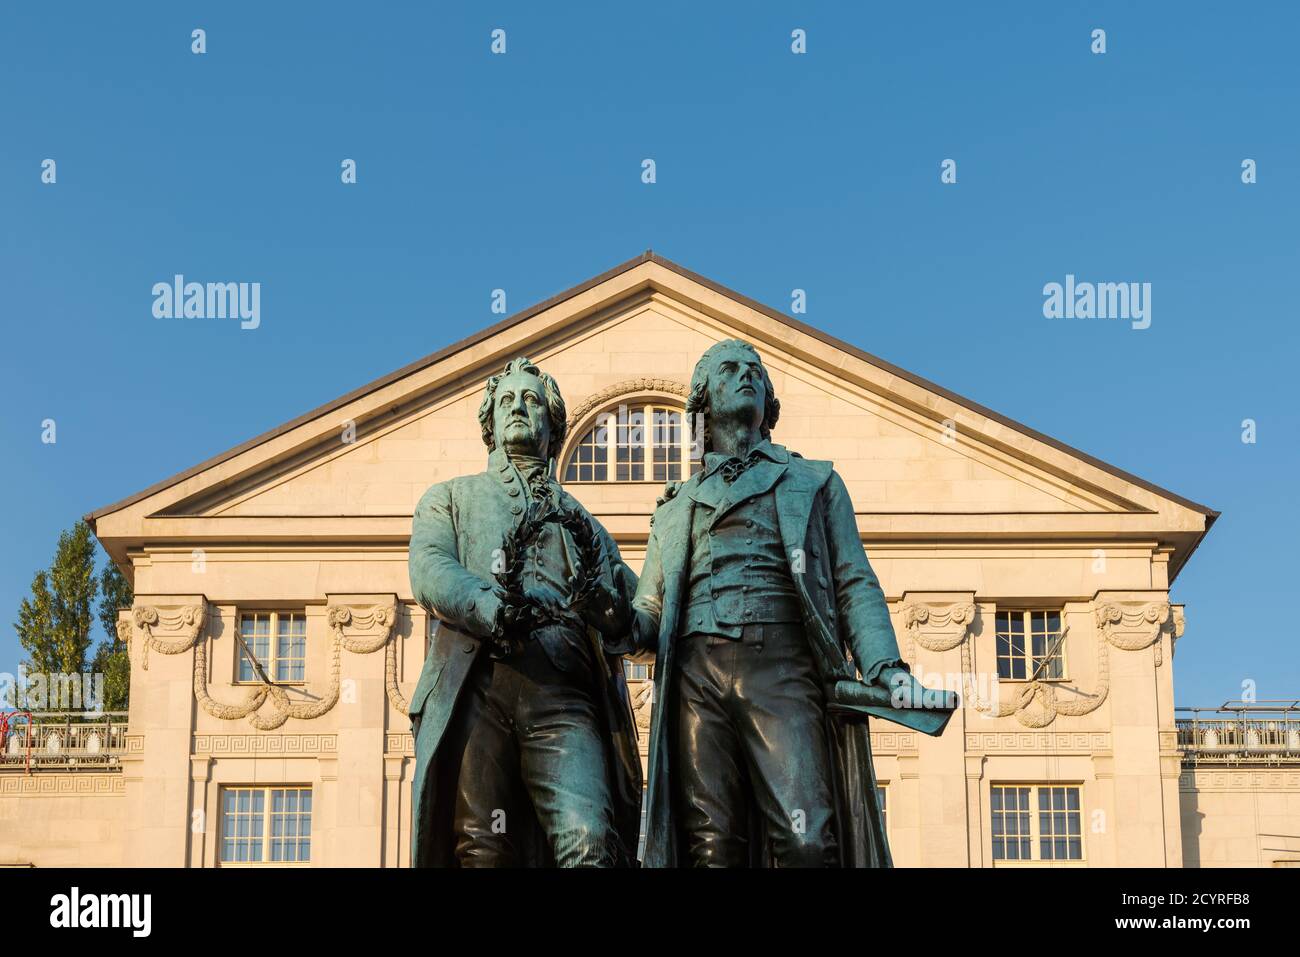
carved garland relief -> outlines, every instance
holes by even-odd
[[[392,605],[376,605],[363,612],[349,605],[329,605],[325,617],[332,633],[329,687],[316,701],[292,703],[285,688],[259,679],[257,686],[250,688],[243,702],[227,703],[218,701],[209,694],[207,675],[207,645],[201,639],[208,612],[206,602],[172,609],[164,609],[154,606],[137,606],[132,612],[131,621],[118,621],[119,636],[130,646],[133,638],[132,621],[143,637],[141,665],[147,671],[149,648],[166,655],[180,654],[194,648],[193,686],[195,698],[206,713],[222,720],[236,720],[247,717],[251,725],[259,730],[273,730],[282,726],[290,718],[309,720],[330,712],[339,699],[341,649],[358,654],[369,654],[385,648],[385,681],[387,697],[398,713],[406,714],[408,703],[398,687],[396,673],[396,649],[393,632],[397,609]],[[348,635],[344,629],[350,625],[362,630],[382,629],[378,635],[361,637]],[[268,714],[257,713],[269,697],[276,709]],[[178,636],[167,639],[154,635],[155,628]]]
[[[1096,656],[1098,684],[1094,692],[1067,701],[1058,694],[1057,682],[1032,680],[1017,688],[1012,700],[991,702],[980,696],[973,676],[972,643],[967,640],[975,619],[975,604],[958,603],[947,606],[909,602],[901,607],[904,627],[908,637],[908,659],[915,660],[916,646],[939,652],[961,647],[961,663],[966,699],[976,711],[996,717],[1014,716],[1024,727],[1041,728],[1053,722],[1058,715],[1077,717],[1096,711],[1109,695],[1109,645],[1127,651],[1137,651],[1155,645],[1155,666],[1162,665],[1160,634],[1168,629],[1174,641],[1184,633],[1183,609],[1171,607],[1167,602],[1108,602],[1095,609],[1098,637]]]

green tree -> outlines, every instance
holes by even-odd
[[[51,567],[34,574],[30,597],[23,599],[19,611],[19,619],[15,626],[21,644],[29,656],[28,670],[49,673],[80,673],[85,666],[87,650],[91,644],[92,608],[99,588],[95,573],[95,545],[90,527],[80,520],[72,529],[61,532]]]
[[[79,520],[73,528],[60,534],[51,566],[34,574],[30,596],[22,600],[14,627],[28,658],[25,663],[28,673],[80,675],[88,671],[104,673],[104,709],[124,710],[128,702],[129,664],[125,646],[118,638],[115,625],[118,609],[130,606],[133,600],[131,588],[110,560],[98,578],[96,574],[96,543],[88,524]],[[91,656],[92,632],[96,616],[107,634]],[[9,707],[16,704],[16,688],[7,693]],[[102,585],[103,597],[95,606]]]
[[[110,559],[103,569],[100,579],[101,598],[97,615],[106,637],[98,646],[94,657],[93,671],[105,674],[104,709],[110,711],[124,711],[128,708],[129,694],[130,664],[127,645],[118,637],[117,626],[118,613],[121,609],[130,608],[133,603],[133,592],[131,586]]]

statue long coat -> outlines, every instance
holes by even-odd
[[[902,664],[884,596],[862,546],[847,489],[830,462],[806,460],[776,444],[771,447],[778,462],[763,467],[760,478],[751,479],[752,469],[733,484],[728,502],[709,502],[724,508],[772,489],[783,547],[793,562],[803,562],[803,573],[791,575],[802,606],[804,627],[824,686],[857,679],[857,671],[845,656],[847,650],[862,669],[862,680],[871,683],[885,666]],[[699,473],[688,480],[655,513],[635,605],[659,617],[654,707],[650,739],[644,867],[685,866],[685,839],[673,814],[673,776],[676,746],[673,668],[678,626],[687,594],[692,518],[701,483]],[[866,715],[875,713],[934,735],[947,718],[902,711],[890,714],[879,708],[848,707],[828,710],[826,718],[834,780],[837,838],[844,867],[888,867],[892,864],[877,797]],[[753,840],[751,859],[757,866],[767,863],[766,850]]]
[[[421,499],[414,514],[408,569],[415,599],[440,620],[408,708],[415,742],[415,770],[412,787],[412,866],[456,866],[451,829],[451,806],[460,756],[447,754],[444,744],[472,665],[489,651],[477,636],[489,634],[494,553],[522,519],[522,496],[509,493],[523,487],[523,479],[501,449],[490,452],[487,471],[457,478],[432,486]],[[616,828],[630,860],[637,853],[642,781],[635,726],[621,657],[606,654],[595,631],[588,629],[600,673],[595,696],[608,747],[607,762]],[[601,527],[595,526],[603,548],[603,586],[614,593],[631,596],[637,576],[622,562],[615,543]],[[546,866],[550,860],[538,827],[530,835],[520,840],[526,866]],[[573,497],[561,491],[561,507],[585,510]],[[573,545],[565,530],[565,545],[574,560]]]

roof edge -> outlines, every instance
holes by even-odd
[[[1060,441],[889,362],[684,267],[649,250],[531,306],[454,343],[361,386],[333,400],[121,500],[87,513],[84,517],[93,530],[97,519],[122,509],[283,434],[344,405],[425,368],[643,264],[649,261],[734,301],[921,388],[934,393],[1101,470],[1207,517],[1205,527],[1187,554],[1191,554],[1221,513],[1155,484]]]
[[[425,368],[534,316],[649,261],[661,261],[650,249],[641,254],[581,283],[534,304],[452,344],[440,349],[256,436],[120,500],[88,513],[82,517],[94,530],[96,519],[122,509],[296,428],[331,411]]]
[[[767,306],[647,250],[650,260],[720,294],[728,297],[764,315],[782,322],[808,335],[911,383],[962,405],[983,416],[1031,437],[1051,447],[1064,452],[1106,472],[1207,516],[1218,517],[1220,512],[1184,497],[1077,449],[920,376],[912,373],[803,322]]]

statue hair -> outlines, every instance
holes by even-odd
[[[724,350],[737,347],[750,353],[758,362],[765,393],[765,407],[759,433],[767,440],[779,417],[781,405],[776,397],[770,377],[756,349],[749,343],[734,338],[718,342],[707,349],[695,365],[691,378],[690,389],[685,409],[687,415],[701,414],[704,418],[704,448],[709,449],[711,445],[709,430],[709,376],[715,365],[716,354]]]
[[[553,377],[538,368],[529,358],[521,356],[509,361],[502,372],[488,379],[483,400],[480,405],[478,414],[483,442],[489,450],[495,450],[494,417],[495,394],[501,380],[510,373],[521,372],[537,376],[541,383],[551,429],[547,455],[552,458],[559,454],[567,431],[566,408],[557,383]]]

